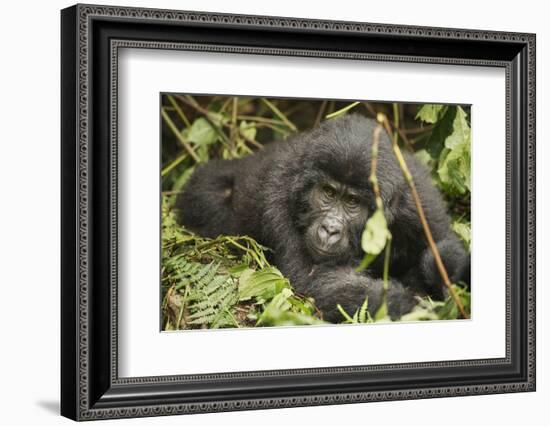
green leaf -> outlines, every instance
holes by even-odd
[[[364,252],[370,255],[377,256],[385,247],[388,237],[391,235],[388,229],[386,219],[382,210],[378,208],[371,217],[367,221],[362,236],[361,245]]]
[[[433,160],[428,162],[425,153],[417,154],[424,163],[430,165],[434,160],[436,164],[437,176],[442,189],[452,195],[462,195],[471,189],[470,182],[471,132],[466,113],[460,106],[447,106],[438,112],[438,119],[426,144],[425,150]]]
[[[228,117],[227,117],[222,113],[211,111],[208,114],[208,119],[216,126],[220,127],[227,123],[229,121]]]
[[[242,135],[247,138],[252,140],[256,140],[255,139],[257,132],[257,131],[255,123],[248,123],[245,121],[241,121],[239,125],[239,128]]]
[[[315,317],[298,312],[288,311],[282,311],[274,309],[268,307],[262,314],[256,325],[267,326],[284,326],[307,325],[316,325],[325,324],[327,323]]]
[[[453,132],[445,139],[445,146],[448,151],[439,164],[438,174],[445,189],[452,194],[463,194],[471,190],[471,134],[470,127],[467,120],[465,111],[458,105],[453,123]]]
[[[465,111],[458,105],[452,124],[452,131],[450,135],[445,139],[445,147],[452,150],[465,143],[469,144],[471,136],[470,127],[467,121]]]
[[[431,134],[426,144],[425,148],[432,158],[435,159],[439,158],[441,153],[445,146],[445,141],[453,132],[453,124],[456,114],[456,107],[447,106],[440,116],[440,117],[434,126]]]
[[[414,119],[419,119],[423,121],[428,123],[433,124],[437,122],[442,112],[446,105],[438,104],[424,104],[420,109]]]
[[[365,323],[367,322],[369,318],[368,313],[368,296],[367,296],[364,301],[359,310],[359,322],[361,323]]]
[[[343,323],[357,324],[362,323],[370,323],[374,322],[370,315],[368,311],[368,297],[366,297],[362,304],[360,308],[356,310],[352,318],[345,310],[340,304],[337,304],[337,309],[345,319]]]
[[[470,145],[469,140],[463,142],[452,150],[447,150],[440,161],[440,164],[437,172],[443,187],[446,191],[452,194],[464,194],[471,189],[471,176]]]
[[[460,318],[460,312],[459,312],[456,304],[451,296],[448,296],[443,305],[436,308],[436,312],[440,320],[441,319],[456,319]],[[461,301],[466,311],[466,312],[470,312],[471,302],[471,294],[466,289],[459,285],[453,284],[452,286],[455,292]]]
[[[250,274],[254,272],[254,270],[248,267],[249,266],[245,263],[241,263],[243,264],[238,264],[230,268],[228,272],[232,275],[237,277],[241,277],[243,274],[248,273]]]
[[[432,166],[433,160],[427,150],[423,149],[422,149],[415,152],[414,155],[422,164],[431,168]]]
[[[338,310],[345,319],[345,323],[354,323],[354,319],[350,316],[340,304],[337,304],[337,308]]]
[[[200,146],[206,146],[215,143],[218,139],[218,134],[211,124],[205,118],[201,117],[194,121],[190,128],[184,130],[186,138],[190,141]]]
[[[275,295],[271,302],[266,306],[264,311],[259,318],[256,325],[273,325],[281,326],[288,325],[302,325],[323,324],[324,322],[315,317],[312,316],[308,310],[304,311],[300,309],[300,305],[294,295],[294,294],[290,288],[283,288],[279,294]]]
[[[452,224],[452,228],[453,230],[460,238],[466,245],[469,249],[471,242],[471,228],[470,224],[464,222],[458,221],[454,221]]]
[[[254,297],[265,300],[270,300],[284,289],[289,287],[289,283],[282,275],[279,270],[273,267],[272,267],[261,270],[247,273],[242,273],[239,279],[239,288],[238,293],[240,301],[248,300]]]

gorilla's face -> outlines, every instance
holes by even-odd
[[[368,216],[367,204],[361,193],[346,185],[331,179],[327,179],[313,186],[308,196],[308,218],[305,233],[306,245],[311,256],[318,261],[346,259],[353,256],[358,246],[361,233]]]

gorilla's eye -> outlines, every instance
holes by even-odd
[[[330,185],[324,185],[323,187],[323,191],[325,195],[329,198],[334,198],[336,194],[336,192],[335,188]]]
[[[359,205],[360,204],[360,200],[358,196],[352,195],[348,195],[350,196],[346,197],[346,203],[350,206],[355,207]]]

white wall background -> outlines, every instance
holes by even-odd
[[[27,1],[4,3],[2,7],[0,85],[0,261],[0,422],[7,425],[30,424],[52,425],[70,423],[58,416],[59,392],[59,183],[59,19],[59,9],[73,4],[67,1],[53,0],[47,2]],[[550,34],[544,2],[535,0],[483,2],[468,0],[446,4],[440,1],[424,1],[360,2],[349,0],[334,2],[279,0],[264,2],[248,0],[123,0],[115,1],[103,0],[104,4],[332,19],[434,26],[533,32],[537,33],[538,185],[538,333],[538,384],[536,393],[348,405],[146,419],[118,420],[119,424],[130,424],[253,425],[361,423],[379,425],[403,424],[412,425],[438,424],[463,426],[488,420],[496,425],[544,424],[548,416],[547,404],[550,399],[550,369],[548,365],[550,334],[550,315],[546,308],[550,293],[547,287],[550,271],[546,261],[550,255],[550,227],[543,219],[550,216],[550,203],[546,186],[550,184],[550,169],[544,161],[550,154],[549,131],[545,124],[550,111],[548,80],[550,73]]]

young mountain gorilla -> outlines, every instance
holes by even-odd
[[[297,292],[313,297],[325,320],[338,322],[343,318],[336,308],[339,303],[351,315],[368,298],[368,309],[372,316],[382,303],[383,287],[382,274],[383,254],[364,272],[358,274],[355,270],[364,255],[360,243],[361,235],[368,217],[375,211],[375,199],[369,180],[373,132],[377,124],[374,120],[357,115],[327,121],[317,128],[282,142],[273,143],[251,156],[235,160],[215,160],[199,167],[194,173],[177,201],[181,224],[206,237],[215,237],[219,235],[247,235],[273,250],[273,262],[290,281]],[[395,318],[410,311],[415,304],[414,295],[427,295],[440,300],[446,295],[432,255],[428,247],[412,196],[393,153],[389,136],[384,131],[380,137],[377,174],[387,220],[392,236],[388,306],[390,317]],[[451,279],[469,282],[469,258],[457,237],[451,232],[449,218],[441,196],[430,180],[429,172],[410,155],[404,155],[413,176],[434,238]]]

